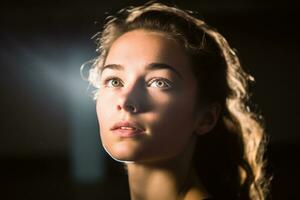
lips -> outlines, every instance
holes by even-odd
[[[122,121],[117,123],[111,128],[112,132],[122,137],[132,137],[144,133],[145,129],[138,123],[125,121]]]
[[[110,129],[113,130],[119,129],[126,130],[134,130],[145,131],[145,129],[141,127],[142,126],[137,123],[130,122],[124,121],[122,121],[117,123]]]

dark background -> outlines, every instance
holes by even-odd
[[[125,171],[119,163],[113,161],[104,153],[99,140],[94,103],[89,96],[90,92],[85,90],[87,83],[81,80],[79,71],[80,65],[96,56],[96,46],[91,37],[100,29],[107,12],[112,14],[126,5],[139,5],[147,1],[112,0],[108,1],[46,1],[0,1],[0,86],[1,96],[0,100],[1,110],[0,149],[0,199],[127,199],[129,195]],[[252,88],[254,101],[265,118],[267,135],[271,136],[267,153],[269,160],[268,170],[274,175],[271,194],[273,199],[297,199],[296,193],[299,179],[299,149],[300,139],[298,127],[300,123],[299,116],[299,51],[298,8],[295,2],[288,0],[284,1],[234,0],[223,1],[219,0],[183,1],[159,1],[174,3],[182,8],[198,11],[207,23],[217,28],[237,51],[243,65],[257,80]],[[102,174],[98,172],[93,173],[88,180],[78,177],[77,166],[85,162],[76,161],[78,142],[85,138],[74,139],[74,132],[79,132],[81,127],[89,138],[94,138],[95,152],[101,155]],[[91,124],[85,129],[86,123],[82,120],[89,120]],[[86,171],[90,172],[96,169],[87,166]],[[96,158],[91,162],[99,163]]]

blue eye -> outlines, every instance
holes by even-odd
[[[166,79],[158,78],[160,79],[152,79],[154,80],[150,81],[149,86],[163,89],[170,89],[172,87],[170,81],[169,81]]]
[[[121,79],[120,79],[116,77],[110,77],[106,79],[105,78],[104,85],[106,85],[108,87],[122,87],[123,85]]]

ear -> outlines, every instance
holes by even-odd
[[[211,131],[215,126],[218,120],[220,113],[221,109],[221,105],[218,103],[214,103],[207,106],[199,112],[198,119],[196,126],[196,131],[197,135],[203,135]]]

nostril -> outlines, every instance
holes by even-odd
[[[129,104],[127,104],[123,106],[119,105],[117,105],[117,109],[120,110],[124,109],[124,110],[134,113],[138,111],[136,110],[138,110],[136,106]]]
[[[136,107],[132,105],[126,105],[125,108],[126,106],[126,110],[133,112],[136,112]]]
[[[117,105],[117,109],[120,110],[122,109],[120,105]]]

